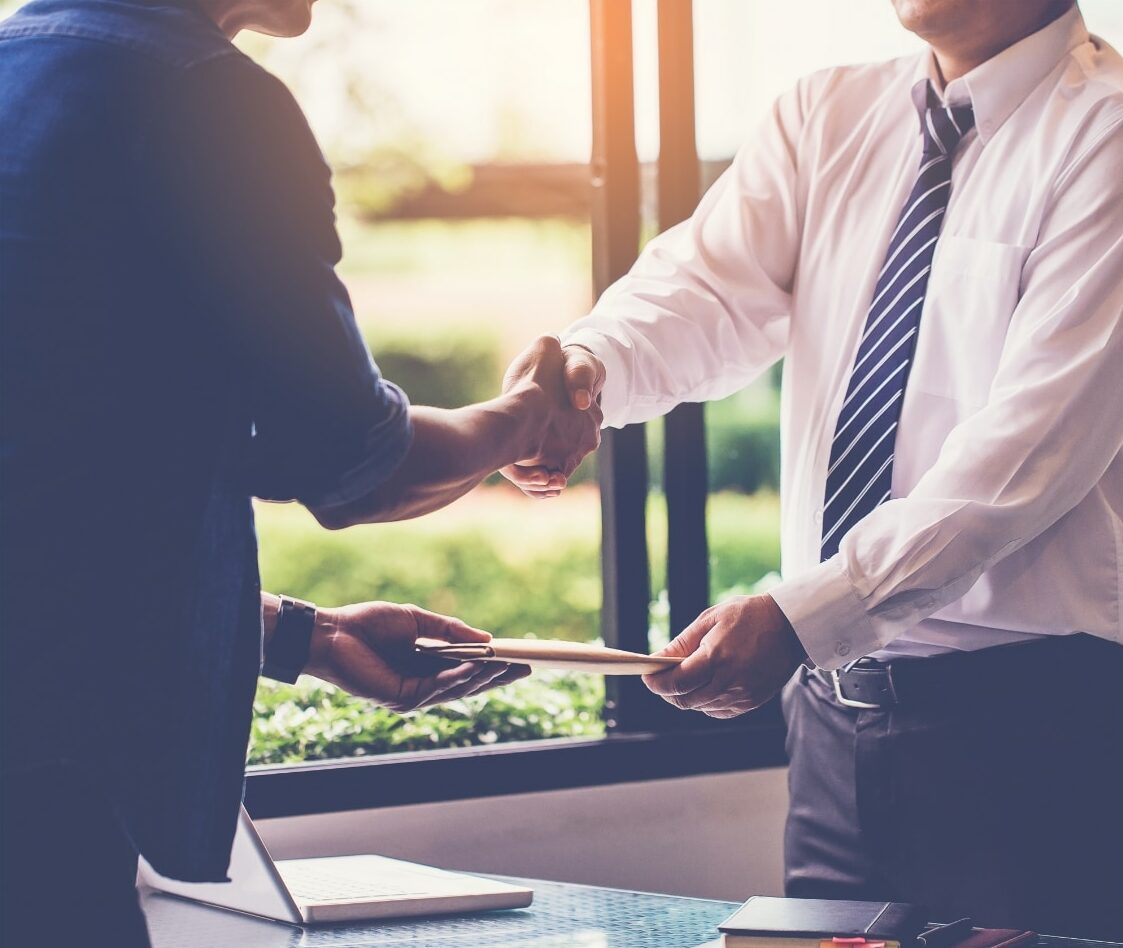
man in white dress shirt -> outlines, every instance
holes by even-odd
[[[649,420],[683,402],[717,399],[737,391],[782,356],[782,583],[767,596],[735,598],[705,611],[666,651],[687,657],[677,671],[647,678],[649,687],[680,707],[729,718],[767,701],[784,683],[792,798],[786,840],[786,889],[794,896],[924,901],[935,919],[972,914],[979,924],[1022,926],[1064,934],[1123,938],[1123,211],[1123,59],[1087,30],[1073,0],[893,0],[903,25],[931,44],[921,56],[816,72],[778,100],[762,128],[687,221],[650,242],[632,270],[565,334],[567,384],[578,408],[598,397],[609,427]],[[528,492],[549,496],[565,486],[562,473],[514,467],[505,473]]]

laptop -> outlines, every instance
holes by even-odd
[[[532,903],[533,890],[519,886],[375,855],[360,855],[280,860],[273,861],[246,811],[242,806],[232,850],[228,883],[188,883],[162,877],[141,857],[137,881],[152,889],[241,912],[298,925],[331,922],[387,919],[526,907]]]

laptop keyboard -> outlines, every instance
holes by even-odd
[[[426,894],[416,886],[405,886],[380,878],[360,878],[343,873],[297,863],[284,866],[283,878],[291,893],[299,901],[355,901],[391,897],[401,897]]]

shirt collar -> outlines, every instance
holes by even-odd
[[[926,84],[930,81],[946,103],[952,105],[971,104],[975,115],[975,127],[982,143],[986,143],[1037,85],[1067,53],[1090,39],[1079,9],[1074,5],[1072,9],[1043,28],[1019,41],[943,88],[932,50],[928,50],[919,57],[913,77],[911,92],[914,103],[922,115],[927,106]]]

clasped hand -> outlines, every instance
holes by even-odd
[[[769,595],[732,598],[705,611],[665,648],[656,654],[683,657],[681,664],[667,671],[643,677],[649,689],[680,709],[700,711],[714,718],[733,718],[762,705],[779,691],[806,657],[803,648],[783,613]]]
[[[582,460],[599,446],[603,416],[597,399],[604,384],[605,376],[603,364],[587,350],[574,346],[563,347],[556,337],[542,336],[514,360],[507,371],[503,385],[505,393],[529,382],[541,389],[548,407],[545,421],[530,453],[513,464],[503,468],[500,472],[531,497],[542,498],[557,496]]]

